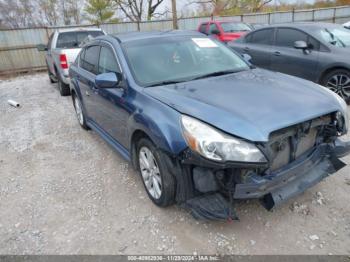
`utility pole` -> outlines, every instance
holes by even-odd
[[[173,29],[178,29],[177,16],[176,1],[177,0],[171,0],[172,4],[172,15],[173,25]]]

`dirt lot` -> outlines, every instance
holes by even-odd
[[[80,128],[74,114],[70,97],[60,97],[56,85],[50,84],[46,74],[20,77],[0,82],[0,254],[194,254],[350,254],[350,167],[346,167],[305,193],[272,212],[268,212],[256,201],[244,201],[237,203],[237,210],[241,220],[230,223],[196,221],[184,210],[178,207],[163,209],[157,208],[148,199],[140,179],[133,169],[95,133],[91,131],[87,132]],[[20,108],[10,107],[6,101],[11,98],[22,104]],[[344,160],[350,165],[350,157]]]

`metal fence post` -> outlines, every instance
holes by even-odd
[[[336,21],[336,8],[334,8],[333,11],[333,23],[337,22]]]

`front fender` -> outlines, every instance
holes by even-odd
[[[327,72],[331,72],[329,71],[342,68],[350,71],[349,65],[344,63],[336,62],[338,63],[333,63],[326,66],[327,67],[322,67],[320,70],[321,73],[319,75],[318,83],[320,83]]]
[[[133,134],[137,131],[141,131],[147,134],[156,146],[162,150],[172,155],[176,155],[188,147],[182,135],[180,123],[180,118],[181,114],[175,110],[161,102],[143,94],[140,102],[143,106],[137,110],[129,117],[127,127],[128,125],[129,143],[129,148],[131,150]]]

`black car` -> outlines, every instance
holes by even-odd
[[[230,47],[242,54],[249,54],[252,58],[251,62],[256,66],[300,77],[320,84],[327,87],[341,96],[349,103],[350,97],[350,31],[339,25],[324,23],[290,23],[292,24],[273,25],[256,30],[233,42],[228,43]]]

